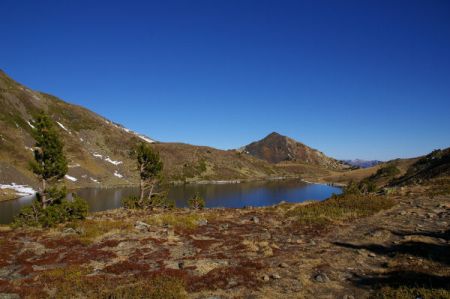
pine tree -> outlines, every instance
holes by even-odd
[[[38,198],[41,204],[44,209],[49,205],[62,200],[65,196],[65,189],[58,190],[57,186],[52,186],[55,182],[64,177],[68,170],[68,165],[67,160],[63,152],[63,144],[56,130],[53,122],[48,115],[43,112],[38,115],[33,123],[34,128],[32,134],[36,142],[34,150],[34,160],[30,164],[33,172],[37,175],[40,180],[42,185],[40,190],[38,193]]]
[[[152,196],[155,195],[155,189],[159,183],[161,179],[161,175],[163,167],[163,163],[160,158],[159,153],[151,148],[148,144],[139,143],[135,148],[133,152],[137,162],[137,168],[139,172],[140,182],[140,195],[138,203],[139,207],[143,207],[145,199],[145,194],[148,190],[147,200],[149,201],[149,205],[151,205]]]

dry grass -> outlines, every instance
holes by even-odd
[[[197,227],[200,220],[205,219],[205,217],[203,217],[199,214],[194,213],[186,214],[165,213],[163,214],[151,215],[146,219],[146,223],[159,226],[165,225],[169,225],[177,229],[194,229]]]
[[[346,195],[334,196],[329,199],[322,202],[317,202],[306,205],[299,206],[287,212],[287,216],[296,218],[301,223],[323,225],[341,221],[349,220],[372,215],[384,209],[388,209],[396,203],[388,197],[369,195],[352,195]]]
[[[125,221],[119,220],[104,220],[100,221],[92,220],[84,220],[86,221],[69,224],[68,227],[72,227],[78,231],[81,232],[79,236],[80,241],[84,244],[91,244],[97,239],[104,235],[109,233],[113,233],[128,232],[132,230],[133,226],[132,224]]]
[[[69,267],[44,271],[39,277],[40,280],[45,282],[48,287],[50,298],[82,298],[135,299],[139,298],[160,299],[179,299],[186,298],[185,283],[181,278],[160,274],[149,277],[141,277],[137,278],[132,276],[124,278],[113,279],[103,276],[85,276],[93,271],[92,269],[80,266],[71,266]],[[45,295],[40,292],[28,295],[33,298],[38,298]]]
[[[379,293],[374,296],[374,298],[381,299],[409,299],[413,298],[430,299],[450,299],[450,290],[442,289],[438,288],[434,289],[423,288],[417,287],[402,287],[398,288],[386,287],[380,290]]]

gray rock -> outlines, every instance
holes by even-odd
[[[227,288],[232,288],[237,286],[238,284],[238,283],[235,279],[231,279],[228,281]]]
[[[282,262],[282,263],[279,264],[279,267],[282,268],[288,268],[289,267],[287,263]]]
[[[203,219],[199,220],[197,224],[200,226],[204,226],[208,224],[208,221],[206,219]]]
[[[369,257],[376,257],[376,254],[371,252],[371,253],[368,254]]]
[[[266,231],[267,232],[264,232],[258,235],[260,239],[265,240],[271,239],[272,235],[271,236],[270,232]]]
[[[227,230],[229,228],[229,224],[225,223],[226,224],[221,224],[220,227],[220,229],[225,230]]]
[[[256,224],[260,222],[259,218],[255,216],[253,216],[253,218],[252,216],[250,220],[255,223],[256,223]]]
[[[265,281],[269,281],[270,279],[271,278],[267,275],[263,275],[262,280]]]
[[[317,282],[324,283],[331,281],[330,280],[326,274],[324,273],[320,273],[314,276],[314,280]]]
[[[62,232],[65,234],[75,234],[79,233],[74,229],[69,227],[68,228],[64,228]]]
[[[275,273],[270,276],[274,279],[281,279],[281,276],[279,274]]]
[[[12,293],[0,293],[0,299],[20,299],[20,296],[18,294]]]
[[[354,299],[356,298],[352,295],[345,295],[344,294],[343,299]]]
[[[136,221],[135,226],[136,229],[142,231],[148,231],[150,227],[150,225],[141,221]]]

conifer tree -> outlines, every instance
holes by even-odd
[[[56,130],[53,122],[47,114],[42,111],[36,118],[33,124],[34,128],[32,134],[36,142],[34,150],[34,160],[30,164],[33,172],[37,175],[41,182],[41,187],[38,193],[38,199],[44,209],[49,205],[62,200],[65,196],[65,190],[56,188],[58,187],[52,185],[65,176],[68,170],[68,163],[63,151],[63,144]]]
[[[143,207],[145,199],[145,193],[148,192],[147,197],[150,206],[152,205],[151,201],[154,194],[155,196],[155,189],[159,183],[161,179],[161,175],[163,167],[163,162],[161,161],[159,153],[151,148],[148,144],[141,143],[137,145],[133,151],[133,155],[135,156],[137,163],[137,168],[139,172],[140,182],[140,195],[138,203],[139,207]]]

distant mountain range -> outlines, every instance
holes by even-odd
[[[362,168],[367,168],[375,166],[379,164],[383,163],[383,161],[375,160],[367,160],[355,159],[353,160],[342,160],[342,162],[347,164],[351,166]]]

